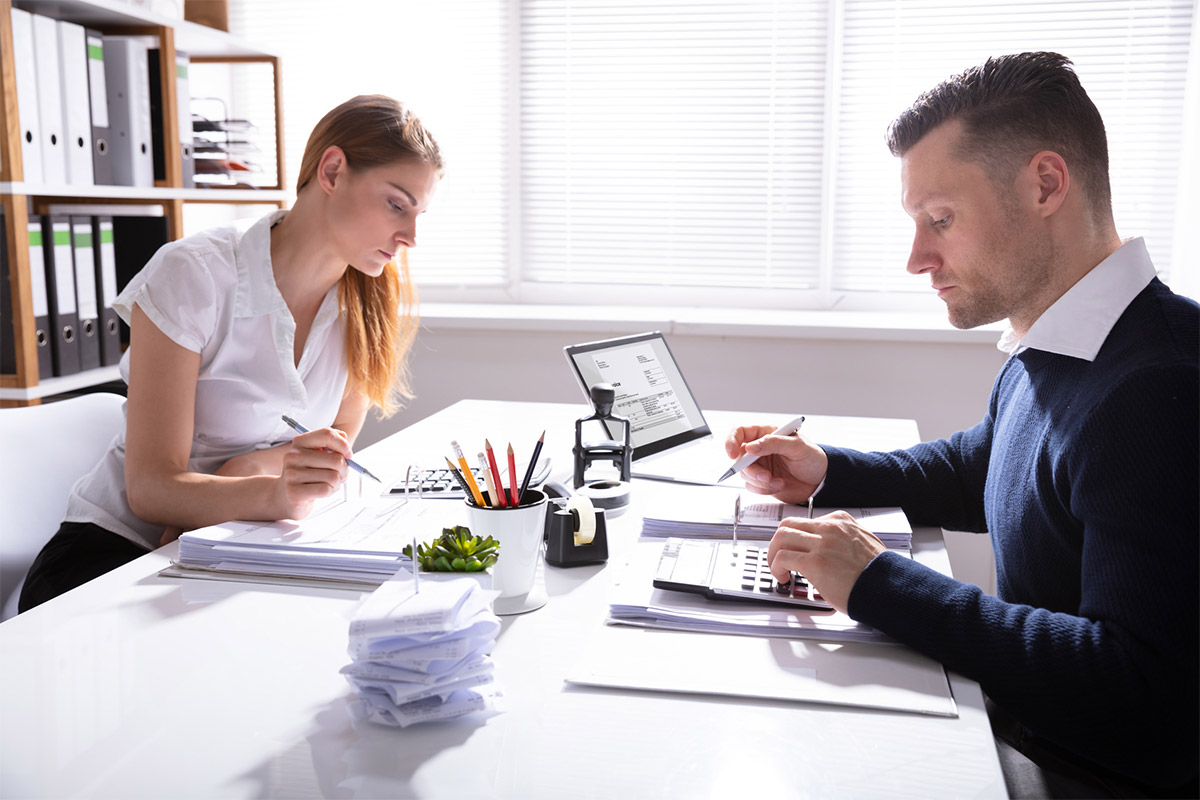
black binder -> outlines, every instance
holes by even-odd
[[[190,64],[188,55],[176,52],[176,68],[172,76],[176,79],[177,97],[177,107],[174,112],[179,118],[179,143],[182,173],[182,188],[195,188],[194,175],[193,134],[190,112],[190,104],[188,72]],[[164,133],[164,118],[160,58],[160,49],[154,48],[148,50],[147,64],[149,73],[150,97],[154,168],[155,181],[165,181],[165,159],[166,145]]]
[[[100,317],[101,365],[110,366],[120,363],[121,353],[120,319],[112,305],[118,293],[113,218],[109,216],[96,216],[91,218],[93,225],[93,241],[96,279]]]
[[[169,242],[167,217],[163,216],[113,216],[114,247],[116,266],[117,288],[120,292],[145,265],[158,249]],[[120,327],[122,342],[127,345],[129,339],[128,326],[122,322]]]
[[[42,219],[32,215],[28,220],[26,232],[28,239],[28,251],[30,267],[30,279],[35,328],[35,340],[38,363],[39,381],[54,375],[52,336],[50,328],[48,297],[43,239]]]
[[[88,216],[70,216],[69,219],[73,252],[78,322],[80,365],[82,370],[95,369],[101,367],[101,345],[98,295],[97,291],[92,219]]]
[[[53,348],[53,375],[63,376],[79,372],[81,368],[79,338],[79,323],[75,293],[75,277],[69,217],[60,215],[42,216],[43,239],[51,337]]]
[[[114,185],[110,140],[110,124],[108,110],[107,85],[104,61],[103,35],[96,30],[88,29],[85,35],[86,40],[92,137],[94,181],[100,185]]]

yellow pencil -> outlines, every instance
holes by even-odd
[[[480,491],[476,482],[472,471],[469,467],[465,458],[462,450],[457,441],[452,441],[451,444],[457,460],[459,464],[468,487],[477,506],[484,507],[487,505]]]

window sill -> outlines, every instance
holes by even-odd
[[[953,328],[943,314],[864,311],[812,311],[622,306],[555,305],[427,302],[420,305],[422,327],[432,330],[562,331],[597,334],[596,339],[645,330],[659,330],[674,335],[830,340],[866,340],[960,344],[986,344],[994,346],[1005,326],[1001,322],[966,331]]]

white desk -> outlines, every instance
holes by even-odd
[[[543,798],[757,797],[1004,797],[1004,787],[978,684],[950,676],[960,716],[952,719],[805,704],[581,688],[562,683],[575,652],[605,617],[612,567],[547,568],[548,605],[533,613],[505,619],[493,656],[509,709],[495,717],[394,729],[353,721],[345,708],[354,695],[337,670],[346,663],[347,613],[358,596],[342,592],[158,578],[176,550],[172,544],[0,626],[0,797],[486,797]],[[463,401],[360,453],[368,468],[402,470],[415,453],[441,455],[451,439],[531,446],[543,428],[556,473],[569,468],[574,419],[585,412],[584,406]],[[805,433],[854,446],[903,446],[918,435],[912,421],[810,418]],[[610,565],[619,565],[641,528],[636,498],[672,486],[638,481],[632,510],[610,523]],[[917,530],[915,556],[948,570],[937,530]],[[719,436],[744,415],[712,413],[709,419]]]

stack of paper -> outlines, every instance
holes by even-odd
[[[419,722],[452,719],[477,710],[496,710],[502,693],[493,681],[493,663],[488,655],[501,625],[491,609],[491,594],[470,578],[445,581],[421,581],[417,592],[411,580],[386,581],[359,606],[350,623],[349,652],[353,662],[341,670],[358,692],[361,704],[355,710],[374,722],[403,727]]]
[[[654,588],[653,579],[664,545],[653,541],[641,541],[635,548],[633,557],[612,592],[608,623],[661,629],[790,638],[808,638],[836,641],[891,642],[889,638],[839,612],[766,604],[711,600],[698,594]]]
[[[655,496],[644,513],[642,535],[656,537],[731,538],[733,534],[733,518],[738,492],[708,487],[681,487]],[[769,540],[784,517],[808,517],[808,506],[789,504],[751,493],[740,493],[739,538],[750,540]],[[912,529],[901,508],[853,508],[843,508],[864,527],[872,532],[889,548],[908,550],[911,546]],[[827,508],[813,508],[813,517],[821,516],[839,509]]]
[[[410,559],[401,552],[416,539],[426,541],[436,537],[447,520],[445,503],[375,497],[367,501],[338,499],[326,504],[302,521],[249,522],[235,521],[191,531],[180,536],[177,561],[163,573],[179,577],[216,577],[277,582],[301,580],[370,590],[395,575],[400,568],[409,569]]]

